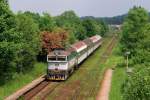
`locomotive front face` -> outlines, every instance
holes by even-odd
[[[66,75],[65,77],[65,75],[67,71],[68,67],[67,56],[63,55],[57,55],[53,56],[55,55],[51,56],[53,55],[48,55],[47,58],[48,65],[47,74],[47,78],[51,80],[65,80]]]
[[[48,70],[56,70],[54,71],[61,70],[66,70],[68,65],[67,61],[67,57],[65,56],[48,56]]]

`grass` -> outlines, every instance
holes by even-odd
[[[66,81],[60,85],[60,86],[55,89],[53,93],[51,93],[47,99],[52,100],[57,98],[58,95],[59,97],[60,91],[62,91],[63,87],[67,86],[74,83],[74,82],[78,82],[80,83],[79,96],[75,99],[82,100],[86,98],[86,100],[95,100],[95,97],[97,94],[98,89],[99,91],[100,81],[102,78],[104,71],[107,67],[102,64],[101,61],[101,57],[102,55],[105,51],[107,47],[110,42],[110,39],[113,37],[106,37],[104,40],[103,46],[100,48],[95,52],[82,64],[81,65],[79,69],[75,71],[71,77]],[[62,95],[64,93],[61,93],[61,94]]]
[[[105,64],[105,66],[108,66],[110,68],[117,66],[119,64],[120,64],[124,63],[124,59],[123,56],[120,55],[122,55],[120,49],[119,45],[121,44],[117,43],[113,49],[112,52],[111,56],[108,58]]]
[[[25,85],[29,83],[33,80],[42,75],[45,74],[46,70],[46,64],[42,63],[36,63],[34,69],[30,72],[27,74],[19,74],[15,75],[15,79],[10,81],[4,85],[2,86],[0,86],[0,100],[2,100],[7,96],[11,94]]]
[[[118,48],[113,49],[113,53],[107,61],[105,64],[101,63],[101,57],[102,55],[105,51],[110,41],[111,37],[106,37],[104,40],[103,46],[100,48],[95,52],[82,64],[81,63],[80,69],[76,70],[73,74],[68,80],[64,82],[58,87],[56,89],[52,94],[51,93],[47,99],[52,99],[59,95],[60,90],[61,92],[62,87],[67,86],[77,81],[81,82],[80,83],[80,93],[78,99],[79,100],[86,98],[86,100],[95,100],[95,96],[96,96],[100,86],[100,82],[103,77],[104,70],[107,68],[112,67],[112,65],[114,65],[118,64],[122,58],[122,57],[118,55]],[[38,77],[44,73],[45,73],[46,69],[46,65],[42,63],[37,63],[35,69],[27,74],[23,75],[16,75],[16,79],[11,81],[3,86],[0,87],[0,99],[2,99],[7,96],[9,95],[23,86],[29,83],[37,77]],[[117,97],[117,93],[119,92],[119,88],[114,85],[113,85],[112,89],[111,98],[112,98],[114,94],[112,93],[116,92],[115,89],[116,87],[118,90],[116,94],[115,94]],[[114,80],[116,79],[118,74],[115,72],[113,77],[114,77],[112,85],[113,84],[117,84],[117,82],[118,82],[118,86],[120,83],[117,81]],[[111,100],[115,100],[117,99],[113,99]],[[118,72],[117,69],[116,71]],[[121,72],[120,74],[122,74]],[[117,100],[119,100],[118,98]]]
[[[109,95],[110,100],[123,100],[121,90],[122,84],[124,83],[126,76],[125,69],[120,67],[121,68],[116,68],[116,69],[113,74],[112,83],[111,89],[110,96]]]
[[[116,69],[114,70],[113,74],[111,88],[110,94],[109,96],[109,100],[122,100],[121,88],[123,83],[124,83],[126,76],[125,70],[125,66],[123,65],[124,63],[124,59],[122,55],[121,57],[121,52],[119,48],[119,45],[121,44],[118,43],[115,48],[114,48],[111,56],[107,61],[105,65],[110,67],[115,66],[114,68]]]

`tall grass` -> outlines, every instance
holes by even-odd
[[[125,70],[125,68],[123,68],[119,67],[121,68],[116,68],[116,69],[113,74],[112,83],[111,90],[109,98],[111,98],[108,100],[123,100],[121,90],[122,84],[124,83],[126,75]]]
[[[125,62],[122,54],[121,53],[120,48],[120,44],[117,44],[116,48],[114,48],[112,55],[108,60],[106,65],[108,66],[115,65],[114,69],[115,67],[115,69],[113,73],[111,88],[111,90],[109,96],[109,100],[122,100],[122,96],[121,89],[123,83],[124,83],[126,76],[125,68],[124,63]]]
[[[9,82],[2,86],[0,86],[0,100],[2,100],[7,96],[11,94],[25,85],[29,83],[36,78],[46,73],[46,66],[47,68],[46,64],[42,63],[36,63],[34,69],[27,74],[16,74],[14,80],[9,81]]]

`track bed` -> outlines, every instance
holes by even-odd
[[[116,37],[112,36],[114,37],[106,37],[104,40],[102,47],[98,48],[94,53],[81,64],[79,69],[75,71],[69,79],[65,81],[56,82],[48,81],[43,81],[23,94],[20,98],[22,98],[26,100],[36,100],[34,99],[41,100],[73,100],[71,99],[79,100],[88,99],[92,99],[94,100],[96,96],[99,89],[99,85],[100,81],[102,78],[103,73],[106,68],[106,66],[103,66],[103,65],[111,54],[112,50],[115,45],[117,41]]]
[[[100,49],[99,47],[96,52],[89,57],[86,61],[81,64],[79,69],[75,71],[71,77],[66,81],[61,84],[57,87],[56,87],[54,91],[47,95],[48,96],[43,99],[48,100],[72,100],[72,99],[76,100],[80,100],[91,99],[95,100],[95,98],[99,89],[100,79],[101,81],[103,73],[106,68],[106,66],[104,66],[104,64],[107,60],[111,54],[112,50],[115,45],[117,41],[116,37],[107,37],[104,41],[103,45]]]

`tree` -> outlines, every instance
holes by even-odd
[[[126,19],[123,26],[123,34],[122,39],[123,49],[131,51],[131,58],[134,62],[132,63],[135,65],[133,73],[128,77],[123,86],[123,95],[125,100],[148,100],[150,96],[150,91],[149,93],[150,87],[150,66],[150,48],[149,50],[150,44],[150,30],[149,17],[147,12],[144,8],[138,7],[134,7],[134,8],[130,10]]]
[[[130,10],[126,19],[123,25],[123,31],[122,42],[124,46],[125,49],[128,49],[132,52],[133,56],[135,52],[134,51],[134,50],[137,46],[138,41],[144,38],[143,35],[144,37],[142,30],[143,32],[143,30],[148,23],[149,16],[148,15],[147,11],[144,10],[146,9],[139,7],[134,7],[134,8]]]
[[[42,33],[42,53],[40,54],[45,55],[46,55],[53,50],[57,48],[64,48],[65,50],[65,48],[68,44],[68,32],[63,29],[60,28],[58,29],[53,32],[45,32],[47,31],[43,32]]]
[[[134,62],[138,63],[139,64],[144,64],[142,63],[147,64],[149,64],[150,60],[149,57],[150,59],[150,48],[149,50],[150,46],[150,24],[148,24],[144,27],[146,28],[143,28],[143,32],[142,30],[143,36],[140,36],[144,38],[138,40],[138,44],[135,50],[136,55],[133,57]]]
[[[84,27],[86,30],[86,35],[89,37],[97,34],[101,35],[101,24],[97,23],[96,20],[89,18],[85,19],[82,21],[83,28]]]
[[[138,65],[135,70],[133,74],[130,76],[128,78],[124,84],[123,87],[123,96],[124,100],[148,100],[150,96],[150,90],[149,92],[150,88],[150,67],[148,66],[142,65]]]
[[[16,24],[15,23],[15,17],[11,11],[10,10],[8,4],[6,0],[0,0],[0,38],[1,36],[0,41],[0,81],[1,79],[0,84],[6,83],[5,82],[8,80],[12,78],[13,74],[14,72],[15,74],[15,67],[14,58],[16,54],[15,51],[17,50],[18,46],[18,44],[15,44],[14,41],[14,37],[16,37],[16,32],[14,31],[15,29]]]
[[[59,16],[55,17],[56,23],[58,27],[61,27],[66,29],[70,31],[71,37],[72,39],[75,35],[75,38],[79,40],[83,40],[86,36],[86,34],[84,33],[86,33],[85,29],[82,25],[80,18],[73,12],[75,11],[67,11],[63,13]],[[71,42],[73,42],[72,40]]]
[[[17,66],[16,64],[17,73],[18,72],[22,72],[27,71],[32,69],[34,65],[33,65],[40,50],[40,37],[38,24],[34,22],[34,19],[33,21],[32,17],[25,15],[27,14],[19,13],[16,17],[16,30],[20,35],[21,39],[18,41],[21,45],[21,47],[16,58],[17,58],[16,61]]]
[[[93,32],[95,30],[95,32],[98,32],[95,34],[98,34],[102,36],[104,36],[105,33],[108,32],[108,26],[105,21],[105,20],[102,19],[104,18],[97,18],[90,16],[85,16],[87,17],[82,17],[81,19],[83,23],[83,26],[88,29],[91,30],[92,28]],[[88,23],[90,23],[89,25],[88,27]],[[86,24],[87,22],[87,26]],[[92,26],[91,24],[92,22]],[[91,26],[91,29],[90,28]],[[95,26],[95,29],[94,28]]]
[[[104,36],[107,31],[108,33],[109,28],[108,30],[108,25],[102,20],[101,19],[97,19],[97,21],[101,27],[101,36]]]
[[[43,16],[41,16],[39,24],[39,27],[41,31],[48,31],[52,32],[53,30],[56,26],[54,19],[47,13],[43,13]]]
[[[35,23],[39,24],[37,25],[40,26],[41,18],[40,14],[38,13],[34,13],[29,11],[25,11],[27,12],[24,12],[24,14],[33,18]]]

